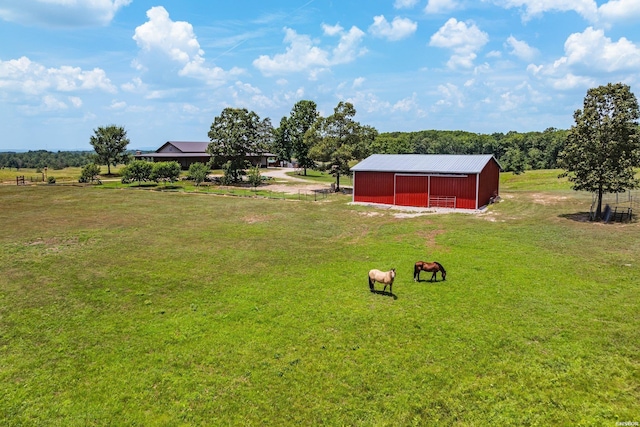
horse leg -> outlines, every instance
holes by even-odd
[[[437,281],[437,277],[436,276],[437,272],[435,270],[432,274],[432,276],[430,280],[431,282],[436,281]]]

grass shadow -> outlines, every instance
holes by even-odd
[[[584,223],[589,222],[606,224],[623,223],[621,224],[628,223],[637,223],[637,219],[636,216],[632,216],[631,219],[613,220],[606,222],[604,220],[596,221],[590,219],[590,212],[578,212],[574,213],[561,214],[558,217],[570,220],[577,222],[582,222]]]
[[[372,293],[385,296],[393,297],[394,301],[398,299],[397,295],[396,295],[391,292],[384,291],[380,290],[371,290],[371,294]]]
[[[590,213],[588,212],[577,212],[575,213],[560,214],[559,217],[561,218],[568,219],[577,222],[590,222]]]
[[[435,280],[429,279],[419,279],[415,282],[420,283],[424,282],[431,283],[444,282],[445,280],[436,278]]]

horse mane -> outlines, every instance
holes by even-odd
[[[446,271],[442,265],[443,264],[438,263],[440,262],[434,261],[435,264],[438,265],[439,268],[445,273],[446,273]]]

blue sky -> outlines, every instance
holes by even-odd
[[[568,129],[589,88],[622,81],[640,96],[640,0],[289,0],[181,1],[173,0],[0,0],[0,150],[90,150],[89,139],[96,127],[114,124],[126,127],[131,142],[128,148],[156,148],[168,140],[206,141],[211,122],[226,107],[244,107],[277,125],[299,99],[315,100],[322,115],[329,116],[340,100],[354,103],[357,120],[382,132],[434,129],[471,131],[480,133],[541,131],[549,127]]]

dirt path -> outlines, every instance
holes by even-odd
[[[292,194],[296,194],[300,192],[315,192],[329,189],[331,184],[323,183],[312,183],[308,180],[287,175],[287,173],[293,172],[296,170],[292,168],[280,168],[271,170],[261,171],[261,175],[274,178],[275,183],[270,183],[261,187],[263,189],[278,192],[283,192]]]

